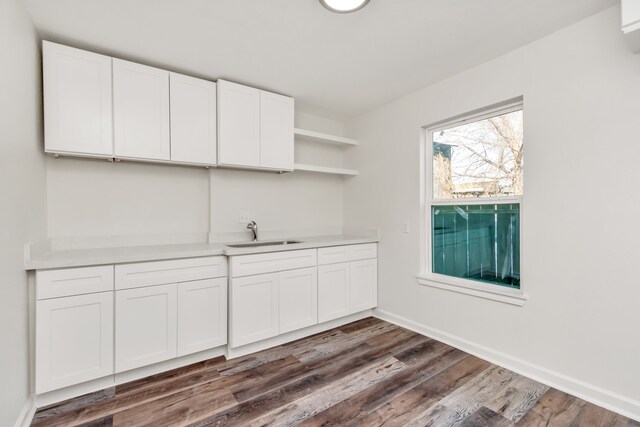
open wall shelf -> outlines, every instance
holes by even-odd
[[[347,138],[298,128],[294,128],[295,141],[307,141],[315,143],[327,144],[343,148],[355,147],[359,144],[357,140]],[[301,163],[297,163],[293,166],[295,171],[300,171],[347,176],[354,176],[358,175],[358,170],[348,169],[337,167],[332,167]]]
[[[329,144],[343,147],[344,148],[350,147],[358,145],[358,141],[352,139],[331,135],[318,132],[295,128],[294,133],[296,139],[314,142]]]
[[[312,165],[304,164],[294,164],[294,171],[303,171],[320,173],[341,175],[346,176],[354,176],[358,175],[358,171],[356,170],[340,168],[329,167]]]

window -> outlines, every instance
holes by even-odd
[[[520,102],[492,108],[431,127],[426,129],[425,200],[425,239],[427,278],[431,281],[483,291],[520,295],[520,219],[523,191],[523,108]]]

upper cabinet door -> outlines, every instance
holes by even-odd
[[[111,76],[111,58],[109,57],[44,41],[43,46],[44,113],[45,117],[45,151],[50,152],[75,153],[109,157],[113,155]]]
[[[260,98],[261,123],[260,134],[260,163],[261,167],[286,171],[294,170],[294,99],[289,97],[284,96],[264,91],[260,91]]]
[[[113,58],[113,74],[115,149],[115,156],[155,160],[170,160],[170,146],[169,71],[162,70]]]
[[[232,166],[260,167],[260,90],[246,86],[218,79],[218,164]]]
[[[217,137],[216,120],[216,83],[170,72],[171,146],[171,160],[175,161],[211,165],[216,165],[216,141]]]

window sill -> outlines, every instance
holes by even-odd
[[[497,285],[491,285],[475,284],[469,285],[462,283],[453,284],[451,283],[446,283],[438,278],[425,275],[417,275],[416,278],[419,284],[435,288],[464,294],[495,301],[517,306],[523,306],[529,298],[520,290],[504,289],[488,289],[484,287]]]

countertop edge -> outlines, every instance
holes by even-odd
[[[107,254],[91,256],[85,253],[103,250],[107,252],[129,251],[134,253],[137,247],[92,249],[63,251],[57,254],[61,258],[51,259],[46,259],[50,253],[26,262],[24,268],[27,271],[44,270],[66,268],[75,268],[101,265],[135,263],[213,256],[237,256],[275,252],[301,250],[335,246],[374,243],[379,243],[379,237],[347,236],[317,236],[313,238],[301,238],[302,243],[283,246],[270,246],[242,248],[231,248],[222,243],[215,243],[210,245],[220,247],[197,249],[180,249],[178,245],[166,245],[166,252],[162,252],[162,245],[156,246],[152,250],[139,247],[140,253]],[[68,258],[60,254],[68,254]]]
[[[379,239],[362,237],[363,238],[352,238],[341,240],[337,240],[322,242],[303,242],[299,244],[294,244],[283,246],[270,246],[254,248],[231,248],[225,245],[225,256],[237,256],[275,252],[311,249],[326,247],[348,245],[372,243],[378,243]]]
[[[91,259],[81,260],[74,259],[64,260],[33,260],[25,263],[25,270],[29,271],[34,270],[39,270],[65,268],[83,267],[101,265],[161,261],[165,260],[204,257],[213,256],[224,256],[224,249],[218,249],[216,250],[208,250],[176,252],[168,252],[164,254],[142,254],[120,255],[97,257]]]

